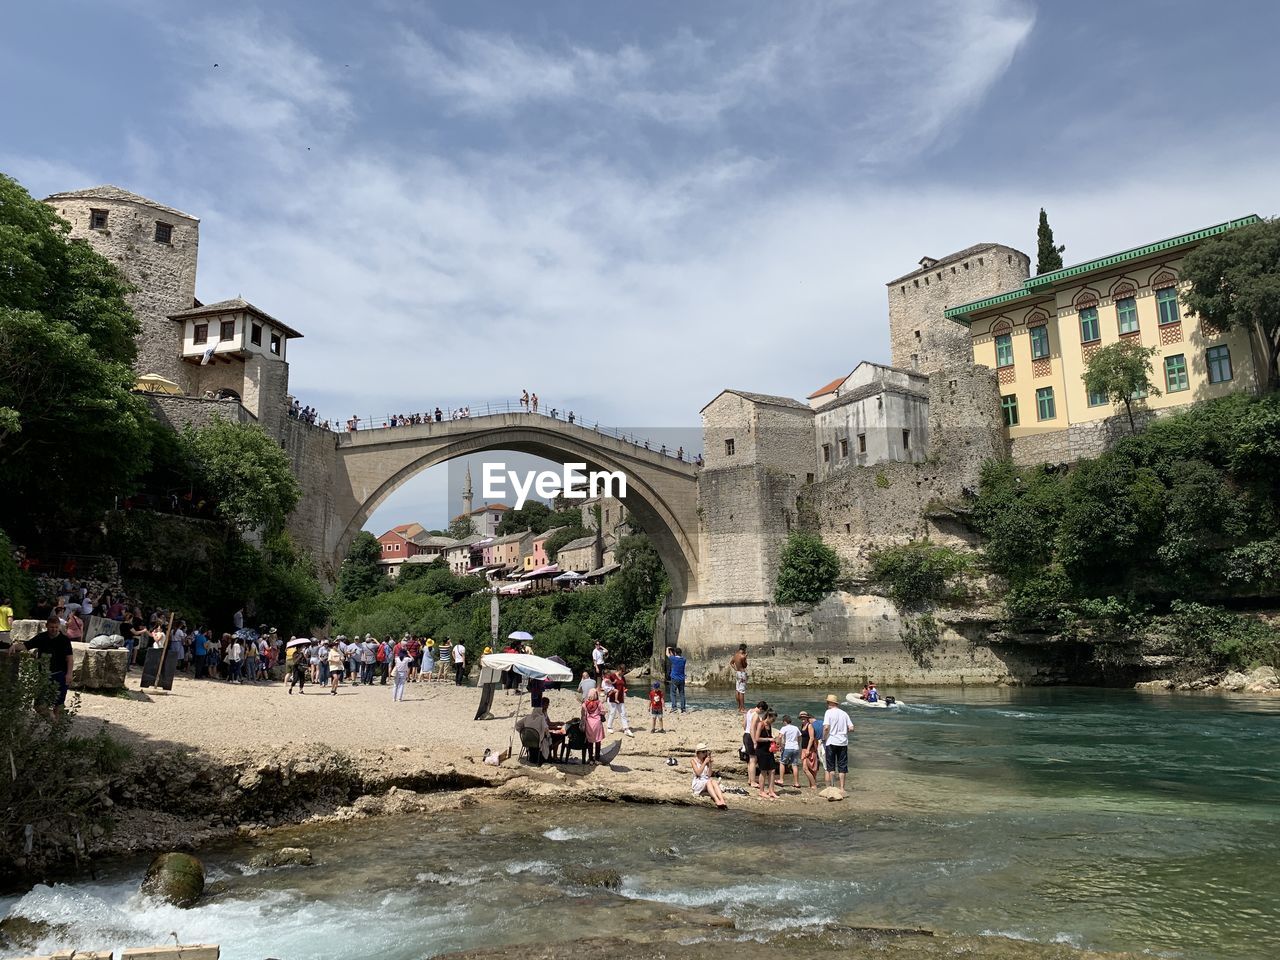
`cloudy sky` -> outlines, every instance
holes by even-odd
[[[489,3],[125,0],[14,0],[0,35],[0,167],[37,195],[113,182],[202,218],[198,295],[206,302],[240,294],[307,334],[290,352],[293,392],[332,418],[506,400],[528,386],[550,404],[640,431],[698,426],[698,409],[725,386],[802,397],[863,359],[888,360],[885,283],[928,256],[991,240],[1033,251],[1037,209],[1046,206],[1069,263],[1251,212],[1280,213],[1280,112],[1270,66],[1280,14],[1272,0],[1076,0],[882,0],[601,4],[519,0]],[[372,518],[371,528],[417,518],[431,527],[446,521],[443,469],[407,484]]]

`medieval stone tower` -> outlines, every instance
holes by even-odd
[[[137,342],[138,351],[135,366],[137,374],[157,374],[178,384],[186,392],[192,392],[192,365],[183,363],[178,349],[182,332],[170,316],[194,306],[199,232],[199,219],[113,185],[103,186],[51,195],[45,201],[71,226],[71,237],[85,240],[98,252],[115,263],[137,291],[128,298],[141,327]]]
[[[972,359],[971,337],[967,328],[944,317],[945,309],[993,295],[1018,286],[1029,276],[1030,261],[1027,255],[1009,246],[983,242],[940,259],[922,258],[918,269],[887,284],[892,366],[929,374],[951,364],[969,364]]]

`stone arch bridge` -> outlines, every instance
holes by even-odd
[[[670,578],[673,602],[682,603],[697,590],[698,569],[697,469],[691,464],[587,427],[534,413],[510,412],[392,428],[363,430],[338,434],[324,527],[324,552],[337,571],[351,541],[377,507],[394,491],[418,473],[458,457],[489,451],[504,450],[531,454],[557,463],[583,462],[589,470],[622,471],[627,479],[627,494],[620,499],[654,543]]]

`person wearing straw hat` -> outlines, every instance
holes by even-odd
[[[728,809],[724,795],[714,774],[713,761],[707,744],[703,742],[698,744],[691,762],[693,777],[691,786],[692,794],[696,797],[705,793],[712,799],[717,809],[722,810]]]
[[[831,786],[833,773],[837,775],[839,787],[844,792],[848,767],[848,737],[852,725],[847,713],[838,706],[839,701],[834,694],[828,694],[826,698],[827,709],[823,721],[822,739],[824,744],[826,764],[825,784]]]

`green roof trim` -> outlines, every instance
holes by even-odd
[[[1030,278],[1019,288],[974,302],[947,309],[944,313],[945,317],[969,326],[972,314],[1039,292],[1047,293],[1047,288],[1057,282],[1133,260],[1142,258],[1191,243],[1195,243],[1230,230],[1260,222],[1260,218],[1253,214],[1219,224],[1034,277]]]

